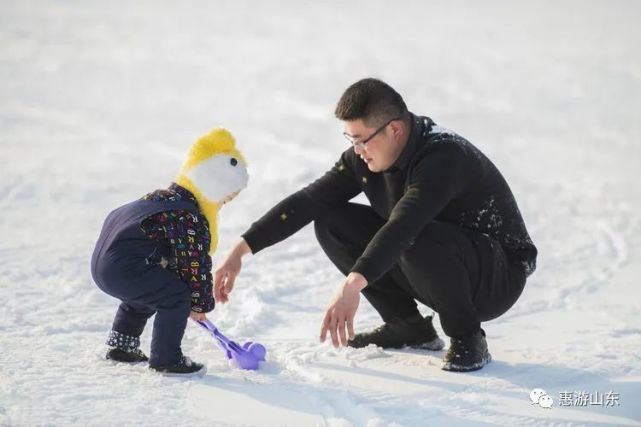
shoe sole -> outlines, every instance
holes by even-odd
[[[410,348],[423,350],[438,351],[442,350],[445,346],[445,343],[439,336],[431,341],[414,345],[410,345]]]
[[[186,373],[180,373],[157,370],[153,368],[150,368],[151,371],[163,376],[168,377],[178,377],[185,378],[196,377],[200,377],[204,376],[207,372],[207,367],[203,366],[200,370],[192,372]]]
[[[149,359],[146,357],[143,359],[133,360],[110,356],[109,351],[105,356],[105,360],[112,362],[124,363],[131,364],[143,363],[147,363]]]
[[[445,347],[445,343],[440,337],[436,337],[436,338],[430,341],[416,344],[403,344],[395,346],[382,346],[375,343],[369,343],[365,345],[355,345],[348,342],[348,347],[353,348],[363,348],[373,344],[378,347],[384,349],[398,349],[409,348],[421,350],[440,351]]]
[[[136,360],[138,361],[124,360],[118,359],[116,358],[106,357],[103,359],[110,363],[117,364],[147,364],[149,359],[145,360]]]
[[[483,358],[481,362],[470,365],[458,365],[452,362],[444,362],[440,369],[452,372],[469,372],[479,370],[492,361],[491,355],[488,351]]]
[[[105,360],[110,363],[114,365],[118,364],[135,365],[142,364],[146,364],[149,362],[145,361],[124,361],[113,359],[106,358]]]

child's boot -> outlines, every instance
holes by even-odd
[[[150,370],[151,369],[164,374],[175,375],[181,375],[198,374],[203,375],[206,373],[206,369],[205,365],[192,361],[190,358],[183,355],[178,363],[172,365],[162,366],[150,366]]]
[[[107,346],[111,347],[106,354],[106,359],[126,363],[132,363],[147,362],[148,358],[139,348],[140,342],[139,338],[126,335],[116,331],[112,330],[109,335],[107,342]]]

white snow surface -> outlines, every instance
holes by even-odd
[[[0,2],[0,426],[54,425],[276,426],[641,425],[641,190],[638,179],[641,150],[641,2],[632,1],[454,1],[450,2],[359,0],[353,2],[113,1],[20,1]],[[220,124],[232,130],[249,164],[250,186],[221,212],[218,260],[235,239],[270,206],[324,173],[347,146],[332,110],[341,92],[352,82],[367,75],[385,79],[402,93],[411,109],[468,138],[495,162],[510,183],[540,254],[538,267],[513,310],[484,326],[494,361],[477,373],[459,374],[440,371],[441,352],[335,349],[317,340],[324,307],[342,278],[318,246],[309,226],[287,241],[246,259],[229,305],[219,305],[210,317],[224,332],[239,341],[258,340],[268,348],[268,360],[257,373],[231,369],[209,335],[190,323],[182,345],[185,354],[208,365],[208,375],[199,379],[168,378],[149,372],[145,366],[117,366],[104,361],[104,342],[118,303],[94,287],[88,261],[104,217],[115,207],[172,182],[191,141]],[[560,406],[560,392],[618,393],[619,405]],[[363,298],[356,320],[357,331],[376,327],[381,320]],[[528,393],[535,388],[543,388],[555,401],[551,409],[531,404]],[[142,348],[148,353],[152,322],[142,336]]]

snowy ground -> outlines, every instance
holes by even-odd
[[[378,426],[469,425],[641,425],[641,287],[641,187],[637,181],[641,152],[641,3],[633,1],[421,2],[295,2],[103,2],[1,1],[0,8],[0,301],[0,425]],[[233,130],[250,164],[251,186],[221,214],[222,250],[268,207],[323,172],[346,146],[331,111],[342,90],[354,80],[371,74],[387,80],[402,93],[411,109],[463,134],[486,152],[508,178],[540,253],[539,266],[513,310],[485,326],[494,362],[475,374],[453,374],[439,370],[440,352],[334,349],[316,342],[323,308],[341,277],[321,254],[309,227],[288,241],[247,260],[230,304],[218,307],[211,319],[237,340],[259,339],[269,347],[269,360],[258,373],[231,370],[208,336],[190,324],[184,342],[184,352],[209,366],[208,376],[197,380],[171,379],[149,373],[145,367],[114,366],[104,361],[102,345],[117,304],[93,285],[88,266],[90,252],[107,211],[171,181],[190,142],[213,126],[222,124]],[[560,406],[560,392],[609,393],[619,395],[618,405]],[[356,322],[359,330],[378,325],[377,316],[364,300]],[[540,386],[555,400],[551,410],[530,403],[529,391]],[[150,330],[143,335],[143,347],[148,350]]]

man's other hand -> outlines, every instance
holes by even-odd
[[[359,273],[351,272],[341,285],[328,305],[322,325],[320,335],[320,341],[324,342],[329,331],[334,347],[343,346],[347,345],[348,339],[354,339],[354,334],[353,321],[359,305],[360,297],[360,292],[367,284],[367,280]]]

